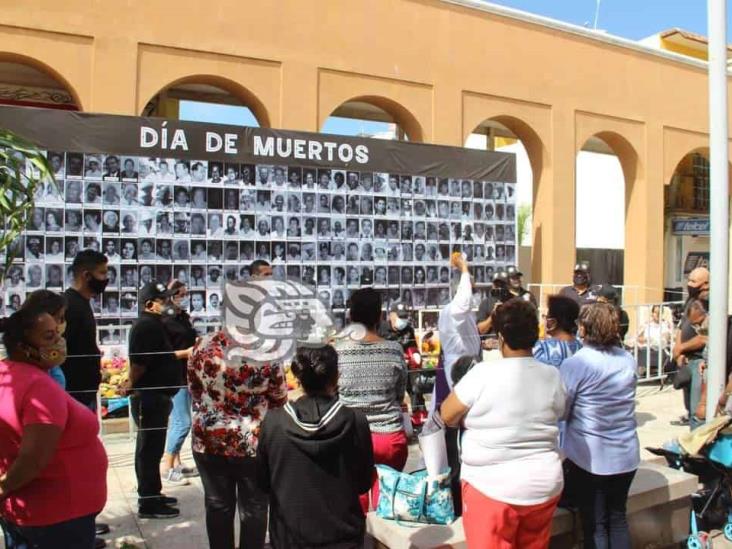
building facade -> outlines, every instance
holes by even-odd
[[[625,182],[625,284],[640,288],[636,300],[644,302],[661,299],[666,282],[667,228],[665,197],[682,161],[691,153],[706,154],[708,129],[706,64],[698,59],[473,0],[316,0],[180,2],[141,0],[103,2],[32,0],[6,3],[0,13],[0,102],[16,104],[45,105],[114,114],[175,116],[175,98],[193,97],[247,105],[261,126],[318,132],[328,117],[346,106],[388,114],[410,140],[459,146],[478,128],[493,120],[522,141],[530,159],[534,181],[532,280],[556,284],[570,279],[575,257],[575,175],[577,154],[591,140],[601,140],[621,161]]]

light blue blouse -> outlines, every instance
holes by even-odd
[[[601,351],[595,348],[586,346],[562,363],[559,373],[567,391],[566,426],[563,441],[563,450],[567,457],[579,467],[596,475],[609,475],[625,473],[637,469],[640,462],[640,453],[635,414],[636,364],[632,355],[619,347]]]

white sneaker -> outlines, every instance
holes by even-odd
[[[171,485],[183,486],[184,485],[189,485],[190,483],[183,475],[180,469],[176,468],[170,468],[167,473],[162,479],[164,483]]]

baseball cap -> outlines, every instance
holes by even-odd
[[[497,271],[496,271],[493,277],[494,282],[498,281],[502,282],[506,282],[508,276],[505,270],[499,270]]]
[[[139,292],[139,300],[142,304],[159,299],[166,299],[178,292],[176,290],[168,290],[165,285],[157,281],[153,281],[144,285]]]
[[[585,262],[580,262],[575,265],[574,270],[576,272],[587,272],[587,274],[590,270],[589,263]]]
[[[515,265],[511,265],[506,268],[506,275],[508,278],[517,276],[522,278],[523,274]]]
[[[608,300],[615,300],[617,297],[617,291],[612,285],[608,284],[603,284],[597,292],[598,297],[602,297]]]

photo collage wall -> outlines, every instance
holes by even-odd
[[[316,287],[319,295],[341,318],[351,291],[368,285],[383,290],[385,305],[400,302],[410,309],[437,308],[450,302],[450,253],[460,251],[467,256],[476,285],[485,289],[497,268],[516,263],[516,226],[515,183],[417,176],[407,174],[308,167],[50,151],[46,155],[56,174],[58,189],[51,181],[39,188],[27,231],[15,245],[18,255],[6,279],[3,308],[6,315],[18,309],[26,294],[40,288],[60,291],[70,284],[70,265],[79,250],[93,248],[108,256],[110,284],[100,299],[91,302],[101,325],[110,325],[107,343],[116,343],[114,325],[129,324],[138,314],[138,288],[153,279],[165,283],[176,277],[188,285],[190,292],[188,307],[196,322],[218,322],[224,281],[248,278],[250,262],[261,258],[272,263],[275,276],[296,278]]]
[[[275,276],[291,277],[317,287],[319,296],[337,312],[345,308],[350,291],[367,285],[384,290],[385,301],[417,309],[445,306],[450,300],[449,254],[459,250],[467,256],[476,285],[489,285],[496,268],[516,262],[516,221],[515,184],[331,169],[89,154],[48,151],[47,156],[56,174],[58,188],[49,181],[40,189],[15,263],[8,272],[4,307],[9,314],[19,307],[26,293],[41,288],[61,291],[70,284],[70,264],[80,249],[98,249],[109,258],[110,284],[101,299],[92,303],[100,319],[132,319],[138,315],[137,289],[153,279],[165,283],[176,277],[190,288],[189,309],[194,318],[219,319],[223,282],[248,278],[250,262],[260,258],[272,263]]]

